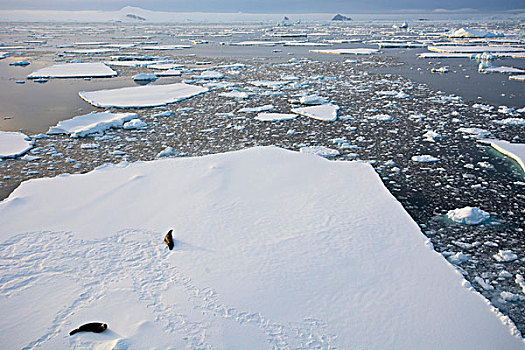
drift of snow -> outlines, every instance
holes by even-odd
[[[150,85],[106,90],[102,90],[90,92],[80,91],[79,96],[84,100],[97,107],[133,108],[162,106],[170,103],[174,103],[206,92],[207,88],[181,83],[164,85]]]
[[[28,151],[33,147],[33,141],[30,140],[27,135],[19,132],[10,132],[0,131],[0,159],[5,158],[15,158],[20,156],[24,154]]]
[[[319,157],[269,147],[196,158],[170,158],[157,161],[107,166],[86,174],[23,182],[0,206],[0,250],[2,279],[0,304],[3,314],[0,329],[3,348],[35,347],[42,348],[247,348],[332,348],[409,349],[432,348],[520,349],[524,346],[512,323],[467,286],[462,276],[429,246],[417,225],[383,185],[370,164],[355,162],[331,162]],[[109,324],[106,333],[67,335],[70,330],[92,319]],[[169,228],[174,228],[175,248],[170,252],[161,240]]]
[[[337,111],[339,110],[339,106],[332,104],[325,104],[321,105],[305,107],[298,107],[291,110],[294,113],[315,119],[326,121],[335,121],[337,118]]]
[[[94,112],[87,114],[77,116],[67,120],[61,121],[55,126],[49,129],[48,134],[67,134],[73,137],[84,137],[95,133],[99,133],[111,128],[121,128],[124,123],[137,117],[137,113],[112,113],[108,111],[103,112]]]
[[[272,113],[262,112],[264,113],[259,113],[254,119],[261,121],[267,121],[271,122],[278,121],[282,121],[295,119],[297,116],[297,114],[277,113]]]
[[[457,223],[471,225],[476,225],[482,223],[490,218],[490,214],[480,209],[481,208],[467,206],[467,207],[452,210],[448,211],[447,216],[449,219]]]
[[[40,69],[28,75],[28,79],[47,78],[69,78],[92,77],[112,77],[117,76],[117,72],[107,66],[103,63],[98,62],[96,63],[72,63],[58,64]]]

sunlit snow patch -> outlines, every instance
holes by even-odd
[[[335,121],[337,118],[337,111],[339,110],[339,106],[332,104],[323,104],[323,105],[304,107],[298,107],[291,110],[294,113],[315,119],[326,121]]]
[[[28,75],[28,79],[35,79],[44,77],[47,78],[69,78],[92,77],[112,77],[117,76],[117,72],[107,66],[103,63],[98,62],[96,63],[72,63],[58,64],[40,69]]]
[[[10,132],[0,131],[0,159],[5,158],[15,158],[22,155],[31,149],[33,145],[33,141],[30,140],[27,135],[19,132]]]
[[[86,101],[97,107],[133,108],[146,107],[154,107],[176,102],[201,94],[209,90],[207,88],[181,83],[164,85],[152,85],[114,89],[89,92],[83,91],[79,92],[79,96]]]
[[[137,117],[137,113],[112,113],[108,111],[104,112],[95,112],[83,115],[77,116],[71,119],[61,121],[55,126],[49,129],[48,134],[67,134],[73,137],[84,137],[95,133],[99,133],[111,128],[121,128],[124,123]]]

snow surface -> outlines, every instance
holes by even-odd
[[[457,223],[465,224],[470,225],[474,225],[482,223],[490,218],[490,214],[480,209],[481,208],[466,206],[468,207],[460,208],[448,211],[447,216],[449,219]]]
[[[406,211],[385,188],[371,166],[360,162],[331,162],[322,158],[269,147],[196,158],[171,158],[150,162],[104,166],[89,173],[26,181],[0,204],[1,308],[1,348],[230,348],[451,349],[522,349],[524,344],[510,321],[489,305],[440,254],[436,253]],[[90,320],[108,323],[108,330],[102,334],[80,333],[70,338],[68,331]],[[174,228],[175,248],[171,251],[161,242],[168,229]]]
[[[150,85],[106,90],[102,90],[90,92],[80,91],[79,96],[84,100],[97,107],[104,107],[127,108],[152,107],[165,105],[170,103],[174,103],[200,94],[209,90],[207,88],[181,83],[164,85]]]
[[[28,79],[35,79],[44,77],[47,78],[67,78],[90,77],[112,77],[117,76],[117,72],[107,66],[103,63],[98,62],[96,63],[72,63],[58,64],[40,69],[28,75]]]
[[[513,159],[517,162],[525,173],[525,144],[511,143],[507,141],[499,140],[490,140],[489,142],[491,146],[499,152]]]
[[[276,121],[283,121],[295,119],[297,116],[297,114],[279,113],[275,113],[261,112],[263,113],[258,113],[258,114],[254,119],[261,121],[267,121],[271,122]]]
[[[33,141],[30,140],[27,135],[19,132],[10,132],[0,131],[0,159],[5,158],[15,158],[22,155],[28,151],[33,147]]]
[[[105,112],[94,112],[84,115],[80,115],[70,119],[61,121],[55,126],[49,129],[48,134],[67,134],[73,137],[85,137],[91,134],[103,132],[108,129],[113,128],[121,128],[124,123],[137,117],[137,113],[112,113],[107,111]]]
[[[337,112],[339,108],[337,105],[331,104],[324,104],[322,105],[293,108],[291,111],[300,115],[324,121],[335,121],[337,118]]]

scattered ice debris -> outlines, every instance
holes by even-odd
[[[12,132],[0,131],[0,159],[7,158],[15,158],[23,155],[30,150],[33,146],[34,142],[26,135],[22,133],[18,132]]]
[[[149,73],[140,73],[133,76],[133,78],[134,81],[139,81],[143,82],[148,81],[154,81],[158,79],[157,75]]]
[[[503,279],[511,278],[513,275],[507,271],[505,270],[503,270],[499,272],[498,277],[505,278]]]
[[[323,157],[328,158],[340,155],[340,153],[338,150],[329,148],[324,146],[306,146],[300,148],[300,152],[303,153],[312,154]]]
[[[482,278],[476,275],[475,280],[484,290],[490,291],[488,290],[493,290],[494,288],[491,284]]]
[[[435,157],[431,155],[419,155],[417,156],[412,156],[411,160],[415,162],[420,162],[424,163],[435,162],[439,161],[440,159]]]
[[[91,77],[112,77],[117,76],[117,73],[109,67],[102,63],[99,62],[95,63],[70,63],[58,64],[40,69],[28,75],[28,79],[47,78],[68,78]]]
[[[316,95],[306,95],[301,97],[300,96],[299,102],[304,105],[317,105],[329,103],[327,98]]]
[[[448,73],[448,67],[442,66],[444,67],[436,68],[432,68],[431,71],[433,73]]]
[[[333,49],[315,50],[311,50],[309,51],[315,53],[332,54],[345,54],[366,55],[370,55],[378,52],[380,51],[376,49],[364,48],[354,48],[350,49]]]
[[[145,129],[147,128],[147,124],[141,120],[137,118],[135,118],[123,124],[123,128],[127,130],[141,129]]]
[[[467,206],[463,208],[451,210],[447,211],[447,216],[451,221],[462,224],[471,225],[476,225],[482,223],[486,221],[490,218],[490,214],[480,209],[481,208]]]
[[[241,108],[239,111],[238,109],[238,113],[254,113],[270,111],[275,109],[275,107],[273,105],[269,104],[270,105],[265,105],[257,107],[249,107]]]
[[[493,255],[494,259],[495,259],[499,262],[511,262],[518,259],[517,255],[512,251],[510,250],[499,250],[499,251],[497,254]]]
[[[482,110],[483,111],[490,111],[494,110],[494,107],[489,105],[485,105],[476,103],[472,105],[473,108]]]
[[[503,66],[495,67],[489,64],[483,62],[479,64],[478,71],[482,73],[508,73],[506,74],[513,73],[511,74],[520,73],[525,73],[525,70],[513,67]]]
[[[482,139],[491,136],[491,132],[487,130],[479,128],[468,128],[462,127],[457,130],[459,132],[468,134],[478,139]]]
[[[455,264],[459,264],[468,260],[469,259],[468,255],[465,254],[461,252],[457,252],[457,253],[451,255],[447,257],[447,259],[450,263]]]
[[[461,28],[455,31],[451,34],[450,33],[450,37],[455,38],[487,38],[502,37],[505,35],[501,33],[495,33],[487,31],[471,29],[467,27],[468,28]]]
[[[518,126],[525,126],[525,118],[505,118],[507,119],[493,121],[494,123],[503,125]]]
[[[83,115],[77,116],[73,118],[59,122],[56,126],[50,128],[47,134],[68,134],[73,137],[85,137],[91,134],[104,132],[106,130],[110,128],[120,128],[126,122],[137,117],[137,113],[112,113],[107,111],[105,112],[95,112]]]
[[[233,90],[229,92],[224,92],[219,94],[219,96],[228,98],[243,99],[249,98],[252,94],[248,92],[245,91]]]
[[[270,122],[279,121],[291,120],[296,118],[297,114],[276,113],[261,112],[254,119],[261,121],[266,121]]]
[[[487,141],[494,149],[503,154],[511,158],[516,161],[523,171],[525,171],[525,144],[511,143],[507,141],[499,140],[491,140]]]
[[[195,79],[207,80],[220,79],[224,78],[224,74],[220,72],[214,71],[204,71],[199,75],[193,75],[192,78]]]
[[[79,96],[86,101],[97,107],[133,108],[162,106],[170,103],[174,103],[206,92],[207,88],[181,83],[164,85],[150,85],[88,92],[83,91],[79,92]]]
[[[378,121],[390,121],[394,118],[390,115],[386,114],[377,114],[375,115],[371,115],[366,117],[366,119]]]
[[[332,104],[324,104],[322,105],[305,107],[301,107],[293,108],[292,111],[294,113],[315,119],[326,121],[335,121],[337,118],[337,111],[339,110],[339,106]]]
[[[171,157],[172,156],[176,155],[177,153],[173,147],[169,146],[166,147],[166,148],[157,154],[157,158]]]
[[[22,66],[24,67],[30,65],[30,62],[23,60],[22,61],[18,61],[9,63],[10,66]]]

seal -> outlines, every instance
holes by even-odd
[[[92,322],[94,323],[89,323],[82,325],[79,327],[71,331],[69,334],[71,336],[79,332],[90,332],[99,333],[104,332],[107,328],[107,324],[98,322]]]
[[[164,241],[170,250],[172,250],[174,246],[174,240],[173,242],[172,231],[174,230],[170,230],[166,235],[164,239]]]

